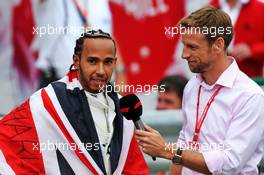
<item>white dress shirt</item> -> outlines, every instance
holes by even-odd
[[[113,130],[114,130],[113,126],[113,122],[116,114],[115,111],[115,106],[113,100],[108,96],[103,94],[103,93],[94,94],[88,93],[90,92],[85,91],[89,104],[91,112],[95,126],[99,140],[105,167],[106,171],[107,174],[111,174],[110,155],[111,154],[107,153],[108,147],[110,144],[113,134]]]
[[[223,86],[210,107],[200,131],[198,143],[200,144],[200,151],[203,155],[207,166],[210,172],[214,174],[238,175],[258,175],[257,165],[261,159],[263,151],[264,139],[264,129],[263,125],[264,121],[264,94],[262,89],[241,71],[239,69],[236,62],[233,58],[229,57],[232,61],[232,64],[223,72],[214,85],[210,86],[203,81],[200,74],[192,78],[185,87],[183,99],[183,112],[184,120],[183,127],[177,143],[183,145],[192,140],[194,132],[196,120],[196,106],[198,93],[198,89],[201,83],[201,90],[199,110],[199,118],[205,106],[212,95],[219,86]],[[188,175],[194,175],[198,173],[184,167],[181,174]]]

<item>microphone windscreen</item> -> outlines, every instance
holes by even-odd
[[[139,120],[141,115],[142,115],[142,105],[138,97],[134,94],[128,94],[130,95],[123,96],[120,100],[120,110],[123,115],[127,120],[131,120],[135,121]]]

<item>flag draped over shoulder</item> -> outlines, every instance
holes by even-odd
[[[62,104],[60,97],[66,102],[69,97],[75,99],[74,95],[79,94],[76,92],[83,92],[82,87],[77,79],[77,75],[75,71],[70,71],[67,76],[56,82],[34,93],[27,101],[17,108],[12,111],[0,121],[0,174],[82,174],[104,174],[105,171],[99,166],[97,161],[101,157],[94,157],[94,154],[88,151],[81,140],[76,130],[73,126],[68,115],[68,111],[63,109],[66,104]],[[112,173],[117,175],[122,174],[149,174],[148,168],[134,136],[134,128],[133,123],[119,116],[119,123],[121,120],[121,129],[116,129],[112,139],[111,154],[110,156],[111,162],[116,163]],[[59,85],[65,88],[60,90],[68,93],[68,98],[62,98],[56,89]],[[96,136],[96,131],[87,134]],[[117,119],[119,115],[118,108],[116,117]],[[70,117],[78,117],[79,115],[73,115]]]

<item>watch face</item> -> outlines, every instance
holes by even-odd
[[[181,162],[181,156],[180,155],[176,155],[172,158],[172,162],[175,164],[180,164]]]

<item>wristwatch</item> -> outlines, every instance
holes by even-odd
[[[182,152],[183,152],[181,148],[178,148],[176,154],[173,156],[172,161],[173,164],[178,164],[179,166],[182,162]]]

